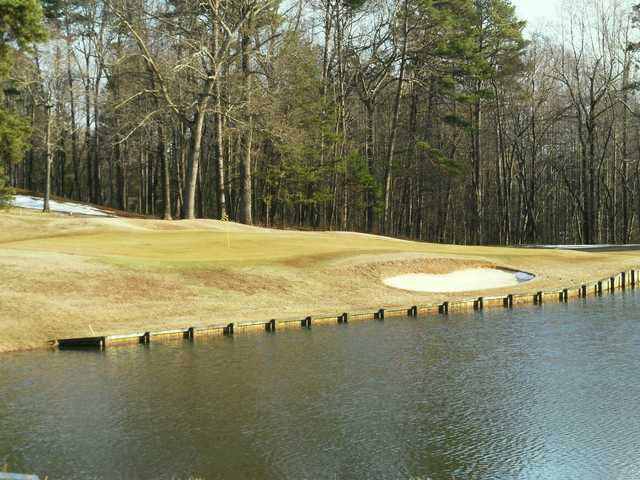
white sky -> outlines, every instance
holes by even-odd
[[[580,11],[585,8],[591,7],[590,11],[594,8],[605,9],[606,12],[614,7],[619,14],[631,10],[632,5],[639,3],[638,0],[510,0],[515,7],[517,16],[522,19],[527,21],[527,27],[524,33],[542,32],[549,33],[548,29],[558,22],[561,18],[568,15],[572,15],[571,11],[577,8]]]
[[[535,29],[536,25],[543,24],[557,17],[560,10],[561,0],[512,0],[512,4],[516,7],[516,12],[519,18],[527,20],[528,24],[528,29]]]

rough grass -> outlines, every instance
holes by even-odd
[[[227,321],[299,316],[434,302],[501,292],[497,291],[445,295],[411,293],[387,287],[380,280],[389,275],[422,272],[438,273],[479,266],[500,266],[528,271],[538,275],[535,281],[510,289],[510,293],[561,288],[590,281],[639,265],[640,260],[635,253],[593,253],[426,244],[353,233],[277,231],[209,220],[169,222],[139,219],[74,217],[15,209],[0,213],[0,351],[40,347],[53,338],[191,326]]]

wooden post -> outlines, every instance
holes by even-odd
[[[603,290],[603,286],[602,281],[598,281],[597,284],[597,293],[598,295],[602,295]]]
[[[301,321],[301,326],[304,328],[311,328],[311,316],[307,316],[306,318]]]
[[[338,323],[348,323],[348,313],[344,312],[346,313],[344,313],[337,317]]]
[[[193,327],[189,327],[184,333],[183,337],[186,339],[191,340],[193,340],[195,335],[195,328]]]
[[[612,292],[615,290],[615,277],[610,277],[609,282],[609,291]]]
[[[418,314],[417,313],[418,308],[417,306],[413,306],[409,308],[407,312],[407,315],[411,317],[417,317]]]
[[[626,288],[626,272],[621,272],[621,288],[624,289]]]
[[[223,335],[228,336],[233,336],[234,332],[234,323],[230,323],[225,327],[223,329]]]
[[[580,295],[581,297],[586,298],[587,296],[587,285],[585,284],[584,283],[581,287],[580,291]]]
[[[634,269],[632,269],[630,273],[631,275],[631,286],[634,287],[635,287],[636,281],[636,273]]]
[[[483,310],[484,306],[484,301],[483,297],[478,297],[478,299],[474,301],[474,310]]]
[[[106,337],[102,336],[103,337],[88,337],[82,338],[60,339],[57,340],[57,345],[60,350],[73,349],[80,349],[97,348],[100,350],[104,350],[106,347]]]
[[[568,290],[569,289],[565,288],[562,293],[563,293],[563,300],[566,304],[568,301]]]
[[[275,332],[276,328],[276,321],[275,319],[271,319],[269,322],[265,323],[265,330],[271,332]]]
[[[385,310],[381,308],[376,312],[374,312],[374,319],[383,320],[384,320],[385,316]]]
[[[503,306],[506,308],[513,308],[513,296],[512,294],[508,294],[508,295],[504,297],[503,302]]]
[[[540,291],[536,293],[534,297],[534,304],[541,305],[543,302],[543,293],[544,292]]]
[[[446,314],[448,314],[449,310],[449,302],[445,301],[443,304],[439,305],[439,313]]]
[[[142,344],[149,344],[150,342],[150,332],[146,332],[141,336],[139,338],[139,343]]]

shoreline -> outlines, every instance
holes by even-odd
[[[281,231],[212,220],[175,221],[123,218],[92,218],[15,210],[0,213],[0,299],[0,353],[48,348],[50,340],[76,337],[119,336],[135,333],[174,331],[197,326],[215,326],[218,330],[232,322],[244,330],[265,328],[265,322],[276,317],[294,325],[309,316],[328,319],[329,324],[344,312],[372,314],[376,309],[405,310],[413,306],[434,307],[447,301],[455,309],[457,303],[482,296],[527,295],[540,291],[556,292],[570,285],[574,287],[640,266],[640,255],[633,251],[605,253],[431,244],[350,232]],[[447,273],[468,268],[496,268],[532,273],[536,278],[517,286],[469,292],[445,293],[426,293],[406,291],[384,285],[384,277],[416,273]]]
[[[281,329],[294,327],[311,329],[313,324],[326,325],[345,324],[350,321],[383,320],[388,317],[423,317],[431,315],[446,315],[457,312],[481,311],[502,308],[512,309],[517,306],[534,305],[542,305],[548,303],[568,303],[570,299],[585,299],[591,296],[601,296],[606,293],[611,295],[617,291],[629,289],[634,290],[640,286],[640,270],[631,269],[594,282],[566,288],[555,291],[542,291],[526,294],[507,294],[491,296],[484,296],[456,301],[446,301],[441,304],[421,305],[413,305],[405,308],[400,307],[372,309],[362,312],[347,312],[326,316],[309,315],[304,318],[286,319],[275,319],[189,327],[156,332],[150,331],[126,334],[49,340],[48,347],[60,350],[94,348],[102,349],[130,344],[149,344],[154,339],[161,342],[178,338],[193,342],[197,337],[217,335],[232,336],[238,333],[246,333],[250,331],[263,331],[267,333],[274,333]]]

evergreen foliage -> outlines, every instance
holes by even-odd
[[[366,231],[436,241],[473,243],[618,242],[640,237],[640,132],[636,124],[640,109],[637,32],[640,27],[640,7],[625,11],[616,0],[569,2],[567,21],[548,37],[532,34],[527,42],[511,0],[395,0],[391,3],[360,0],[313,0],[312,4],[259,0],[172,0],[168,1],[44,0],[46,23],[57,40],[22,56],[14,53],[41,39],[39,7],[30,0],[0,0],[5,72],[15,57],[22,84],[3,79],[0,118],[0,161],[17,187],[45,191],[50,179],[51,193],[166,218],[224,218],[247,223]]]
[[[37,0],[0,0],[0,85],[2,89],[0,100],[4,100],[5,95],[18,93],[14,82],[7,80],[18,49],[29,49],[33,43],[46,40],[41,5]],[[31,131],[29,123],[19,115],[0,107],[0,159],[7,163],[15,163],[21,160],[24,153],[28,147]],[[9,190],[0,183],[0,197],[3,187],[5,199]]]
[[[4,172],[0,166],[0,209],[5,208],[9,205],[13,196],[14,192],[13,188],[9,185],[8,178],[4,174]]]

